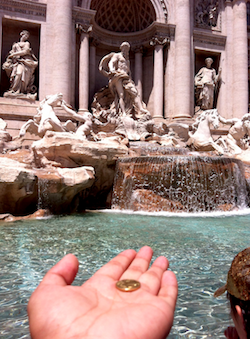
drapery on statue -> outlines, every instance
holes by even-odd
[[[10,80],[10,89],[4,93],[4,97],[8,97],[27,98],[35,100],[36,98],[36,88],[34,85],[34,74],[35,70],[38,65],[38,61],[31,49],[28,41],[29,35],[28,31],[25,30],[20,33],[21,38],[19,42],[13,44],[8,56],[2,67],[6,72]]]
[[[205,61],[206,67],[202,67],[195,76],[194,81],[195,86],[196,104],[203,110],[205,110],[212,109],[214,104],[214,93],[220,79],[221,73],[221,67],[217,75],[215,69],[211,67],[213,60],[212,58],[206,58]]]
[[[100,61],[99,68],[100,72],[109,79],[109,88],[111,92],[115,98],[115,106],[117,115],[124,116],[130,115],[134,105],[137,111],[136,114],[145,113],[149,113],[144,107],[138,92],[134,83],[131,77],[130,65],[129,56],[130,44],[127,42],[123,42],[120,46],[121,52],[115,53],[113,52],[107,55]]]

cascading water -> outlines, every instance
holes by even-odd
[[[37,209],[47,209],[49,206],[49,198],[48,194],[49,190],[49,183],[48,179],[40,178],[38,178],[38,183],[37,181],[38,189],[38,194]]]
[[[194,156],[180,155],[173,155],[171,156],[146,156],[120,159],[117,164],[112,201],[112,209],[143,211],[199,212],[203,211],[230,210],[243,208],[247,206],[247,196],[246,183],[242,164],[239,160],[223,157]]]

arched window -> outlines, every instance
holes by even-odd
[[[115,32],[126,33],[134,32],[142,30],[146,28],[156,20],[156,16],[154,8],[152,4],[149,0],[107,0],[92,0],[90,8],[97,11],[95,18],[96,23],[101,27],[107,30]]]

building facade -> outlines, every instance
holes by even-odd
[[[142,98],[153,117],[169,119],[189,119],[193,117],[196,107],[195,98],[194,77],[198,70],[205,65],[205,59],[210,56],[213,60],[213,67],[217,74],[221,68],[220,83],[215,89],[214,105],[222,116],[227,118],[236,117],[240,118],[248,111],[249,99],[249,59],[250,19],[250,7],[246,0],[90,0],[0,0],[0,42],[1,64],[3,64],[13,43],[19,39],[19,35],[22,30],[28,30],[30,34],[29,40],[31,47],[39,62],[35,75],[35,84],[38,94],[38,100],[42,100],[47,95],[59,92],[63,93],[65,101],[69,103],[78,111],[90,110],[94,94],[107,84],[107,79],[98,70],[99,63],[103,56],[111,52],[117,52],[122,41],[128,41],[131,47],[130,54],[132,77]],[[0,97],[9,89],[9,80],[5,71],[1,69]]]

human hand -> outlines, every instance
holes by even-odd
[[[32,339],[64,339],[69,338],[108,339],[150,339],[163,339],[167,337],[172,325],[177,295],[177,281],[174,273],[168,270],[168,260],[164,257],[158,257],[149,269],[149,266],[153,252],[150,247],[145,246],[137,253],[133,250],[126,250],[118,255],[100,269],[87,281],[81,286],[71,286],[78,270],[78,259],[69,253],[47,273],[31,297],[28,306],[28,310],[30,329]],[[141,287],[133,292],[123,292],[118,290],[115,285],[117,281],[124,279],[134,279],[140,281]]]
[[[239,339],[239,336],[235,327],[231,326],[229,326],[224,332],[226,338],[229,339]]]
[[[61,106],[64,106],[62,107],[67,106],[67,102],[66,104],[65,100],[62,99],[61,102]]]

